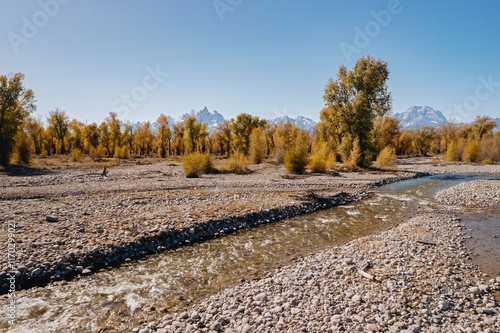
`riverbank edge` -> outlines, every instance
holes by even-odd
[[[78,276],[92,274],[103,268],[119,266],[127,261],[141,259],[147,256],[183,246],[208,240],[246,228],[250,228],[269,223],[277,222],[291,217],[308,214],[361,200],[369,195],[369,191],[361,191],[357,193],[340,192],[332,196],[320,196],[304,193],[303,200],[300,204],[240,215],[231,215],[222,219],[204,221],[187,228],[162,230],[153,235],[144,236],[133,241],[121,244],[117,244],[74,255],[69,255],[50,264],[46,263],[35,264],[37,268],[31,271],[21,269],[14,271],[2,272],[0,278],[0,294],[8,294],[11,284],[14,275],[16,290],[28,289],[36,286],[41,287],[45,286],[52,282],[63,280],[69,281]],[[401,175],[394,177],[387,177],[368,185],[369,189],[400,181],[432,175],[426,172],[406,172]]]

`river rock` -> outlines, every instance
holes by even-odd
[[[56,223],[54,222],[59,222],[59,218],[52,216],[47,215],[45,218],[47,222]]]

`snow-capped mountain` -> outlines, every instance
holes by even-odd
[[[428,106],[413,106],[408,108],[405,112],[393,114],[400,122],[404,128],[412,128],[416,129],[422,126],[428,126],[437,127],[444,124],[448,123],[446,117],[439,111],[432,108]]]
[[[222,114],[215,110],[209,111],[207,107],[205,107],[198,111],[192,111],[189,113],[185,113],[181,118],[182,122],[190,116],[195,116],[197,121],[203,123],[207,124],[209,132],[212,133],[216,129],[218,125],[223,123],[225,119]],[[295,118],[291,118],[287,114],[279,117],[267,120],[271,124],[280,124],[289,121],[293,124],[302,129],[312,132],[317,123],[311,119],[303,116],[299,116]],[[156,121],[151,123],[150,127],[153,133],[156,133],[158,129],[158,122]],[[167,115],[168,122],[171,129],[178,120],[177,120]],[[134,130],[142,126],[145,122],[138,122],[133,125]]]
[[[312,132],[314,128],[317,124],[315,121],[309,118],[303,116],[299,116],[295,118],[292,118],[287,115],[286,115],[281,116],[276,118],[270,119],[267,121],[272,124],[280,124],[285,123],[288,121],[295,125],[299,128]]]
[[[224,121],[224,116],[215,110],[210,112],[206,106],[202,110],[196,111],[191,111],[191,113],[187,113],[182,116],[182,120],[186,119],[190,116],[195,116],[198,122],[205,123],[207,124],[209,132],[213,132],[217,127],[220,123],[221,125]]]

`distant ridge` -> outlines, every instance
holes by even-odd
[[[199,122],[207,124],[208,129],[210,133],[214,132],[218,125],[222,124],[225,120],[224,116],[216,110],[211,111],[205,106],[204,108],[198,111],[193,110],[189,113],[185,113],[179,121],[183,121],[190,116],[194,116],[197,120]],[[317,124],[315,121],[310,118],[302,116],[297,116],[296,118],[292,118],[286,115],[285,115],[271,119],[265,119],[271,124],[280,124],[289,121],[293,124],[302,129],[311,132]],[[155,121],[151,123],[151,130],[156,133],[158,129],[158,123]],[[171,128],[178,120],[171,117],[167,116],[168,121]],[[133,124],[133,131],[142,126],[146,122],[137,122]]]
[[[397,113],[393,115],[401,122],[403,128],[410,128],[417,129],[424,126],[438,127],[449,122],[447,119],[439,110],[435,110],[431,107],[427,106],[413,106],[408,108],[405,112],[401,113]]]
[[[288,121],[295,125],[299,128],[305,130],[309,132],[312,132],[317,124],[315,121],[309,118],[302,116],[297,116],[296,118],[292,118],[287,115],[282,116],[271,119],[268,120],[269,123],[274,124],[280,124],[285,123]]]

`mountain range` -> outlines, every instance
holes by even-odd
[[[210,112],[206,106],[202,110],[196,111],[191,111],[191,113],[185,113],[180,120],[182,121],[186,119],[190,116],[195,116],[198,122],[206,123],[211,134],[216,129],[218,125],[223,123],[225,120],[224,116],[216,110],[211,111]],[[300,116],[292,118],[287,115],[282,116],[266,120],[270,123],[275,124],[280,124],[289,121],[300,128],[311,132],[317,124],[314,120],[306,117]],[[151,122],[151,129],[153,132],[157,132],[158,126],[158,122]],[[171,128],[178,121],[169,116],[167,118]],[[136,122],[133,126],[134,130],[144,124],[144,122]]]
[[[417,129],[423,126],[437,127],[442,125],[448,123],[447,119],[440,111],[436,110],[429,106],[411,106],[404,112],[392,115],[397,118],[404,128],[408,128]],[[211,111],[206,107],[198,111],[192,111],[183,115],[180,120],[182,121],[191,116],[195,116],[198,122],[207,123],[210,134],[216,130],[217,126],[225,121],[224,116],[216,110]],[[293,124],[302,129],[312,132],[317,123],[308,117],[300,116],[293,118],[287,115],[285,115],[266,120],[272,124],[280,124],[289,121]],[[178,121],[168,115],[167,119],[171,128]],[[158,126],[158,122],[151,122],[151,130],[157,133]],[[136,122],[133,128],[135,129],[143,125],[143,122]],[[500,118],[493,118],[497,123],[497,129],[500,129]]]
[[[427,106],[413,106],[408,108],[405,112],[393,114],[395,118],[397,118],[404,128],[410,128],[417,129],[425,125],[426,126],[437,127],[442,125],[448,123],[448,121],[444,115],[439,111],[435,110],[431,107]]]

